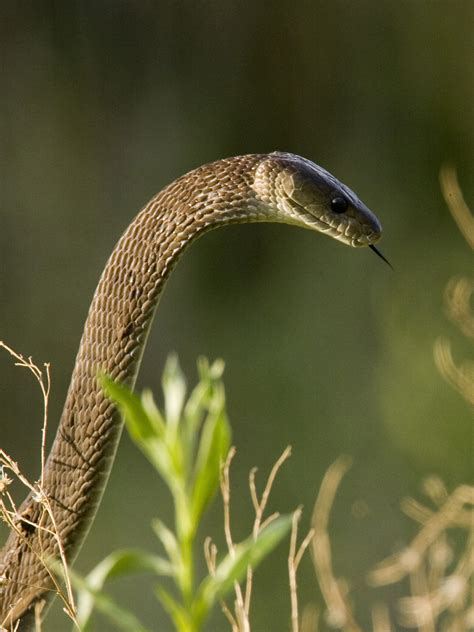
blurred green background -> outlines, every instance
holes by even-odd
[[[160,305],[138,384],[158,388],[165,356],[175,349],[192,384],[195,378],[195,358],[200,354],[225,358],[228,403],[238,454],[233,468],[235,537],[247,535],[253,517],[246,489],[247,472],[258,464],[261,479],[288,442],[294,450],[275,487],[271,509],[287,512],[303,503],[305,528],[325,469],[341,452],[352,455],[355,463],[338,496],[331,526],[336,574],[349,578],[360,623],[367,625],[370,603],[383,598],[393,605],[396,591],[369,591],[364,578],[373,564],[410,539],[416,527],[400,513],[399,502],[405,494],[417,494],[423,477],[436,472],[451,488],[472,478],[472,417],[466,405],[438,374],[432,359],[433,342],[440,334],[451,338],[457,358],[473,352],[443,314],[442,292],[451,275],[472,272],[472,256],[447,211],[438,189],[438,167],[447,160],[456,164],[466,199],[473,201],[474,89],[473,1],[454,1],[173,2],[129,1],[0,3],[0,162],[0,338],[34,360],[52,362],[51,425],[59,418],[89,302],[106,258],[133,215],[162,186],[193,167],[225,156],[279,149],[301,154],[325,167],[356,191],[384,224],[383,253],[394,263],[394,273],[368,250],[353,250],[309,232],[279,225],[257,225],[227,228],[207,235],[189,250],[173,275]],[[76,567],[85,572],[116,546],[158,546],[148,523],[156,514],[170,521],[170,502],[149,466],[124,435],[102,506]],[[31,377],[0,353],[1,447],[13,455],[31,477],[38,476],[41,417],[40,394]],[[253,608],[254,631],[289,630],[286,550],[282,547],[258,570]],[[114,585],[114,592],[155,630],[171,630],[156,604],[146,577]],[[300,568],[301,603],[320,600],[309,557]],[[222,541],[221,503],[216,503],[202,531]],[[56,604],[45,629],[69,630]],[[219,614],[207,628],[217,632],[228,628]],[[368,510],[353,516],[351,506],[362,499]],[[103,621],[97,629],[113,630]]]

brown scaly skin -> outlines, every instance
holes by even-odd
[[[155,196],[136,217],[117,244],[105,268],[94,296],[85,326],[59,427],[45,468],[43,488],[50,500],[68,562],[74,559],[97,510],[111,467],[122,428],[122,422],[100,388],[97,378],[99,370],[133,387],[154,313],[168,276],[186,247],[198,236],[221,225],[250,222],[278,222],[296,225],[326,233],[351,246],[369,246],[380,239],[381,227],[377,219],[350,190],[321,168],[295,155],[276,152],[269,154],[240,156],[205,165],[176,180]],[[50,576],[38,556],[48,559],[58,556],[58,547],[53,537],[43,530],[32,528],[19,519],[18,526],[21,536],[13,530],[0,554],[0,620],[3,626],[20,630],[31,630],[34,605],[52,596]],[[40,506],[30,494],[18,510],[24,519],[51,528]],[[347,210],[332,212],[331,200],[341,196],[347,201]]]

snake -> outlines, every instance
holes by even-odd
[[[0,622],[4,628],[22,631],[34,629],[34,608],[50,603],[55,591],[47,561],[59,556],[58,535],[68,564],[74,561],[98,508],[110,471],[123,425],[120,415],[104,393],[98,379],[99,371],[133,389],[157,304],[171,272],[186,249],[196,238],[219,226],[253,222],[274,222],[292,225],[323,233],[351,247],[369,247],[383,257],[373,244],[381,238],[381,223],[354,192],[327,171],[309,160],[290,153],[275,152],[232,157],[201,166],[178,178],[155,195],[129,225],[113,250],[101,276],[88,313],[58,429],[45,465],[40,490],[49,500],[54,521],[46,514],[37,493],[30,493],[18,509],[15,523],[0,553]]]

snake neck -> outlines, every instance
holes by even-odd
[[[122,426],[117,412],[104,395],[98,380],[99,373],[104,372],[116,380],[133,387],[154,313],[167,279],[186,247],[200,235],[222,224],[267,220],[255,197],[252,186],[255,170],[260,160],[258,154],[226,160],[198,169],[175,181],[152,199],[137,216],[118,242],[105,268],[95,293],[86,322],[59,427],[46,463],[42,486],[51,503],[57,529],[69,562],[75,557],[96,511],[111,468]],[[0,572],[5,586],[0,589],[0,621],[13,621],[51,586],[50,578],[36,558],[38,549],[48,556],[58,556],[57,542],[48,532],[31,528],[32,523],[48,525],[40,506],[30,494],[20,508],[19,532],[12,532],[0,556]],[[23,588],[31,584],[34,597]],[[21,592],[22,598],[11,611],[12,606]]]
[[[68,505],[71,486],[58,486],[48,478],[49,470],[53,471],[55,481],[61,468],[65,475],[68,468],[84,467],[94,479],[90,495],[80,494],[79,501],[90,516],[101,495],[108,474],[122,426],[113,407],[104,395],[97,379],[99,371],[105,373],[115,380],[133,387],[135,382],[148,334],[158,302],[170,273],[189,244],[204,233],[223,224],[263,221],[266,217],[252,190],[253,169],[249,167],[249,160],[257,167],[259,156],[249,156],[220,162],[196,170],[177,180],[153,198],[137,216],[118,242],[104,270],[93,299],[86,322],[58,432],[49,457],[45,480],[46,491],[55,498],[59,493],[61,505]],[[72,458],[65,464],[64,451]]]

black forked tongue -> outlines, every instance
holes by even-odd
[[[393,270],[394,270],[393,266],[391,264],[385,257],[375,246],[371,244],[369,247],[372,250]]]

